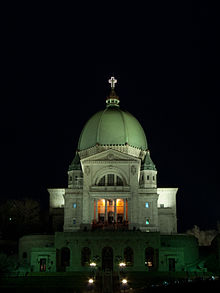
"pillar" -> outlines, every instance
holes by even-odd
[[[98,199],[95,199],[96,203],[96,204],[95,208],[96,206],[95,211],[95,220],[97,223],[98,219]]]
[[[96,221],[96,199],[94,199],[93,202],[93,212],[94,210],[93,215],[93,221]]]
[[[116,202],[117,204],[117,199],[114,199],[114,221],[117,222],[117,209]]]
[[[107,218],[107,199],[105,199],[105,221],[109,220]]]
[[[124,201],[124,222],[126,219],[126,199],[122,200]]]

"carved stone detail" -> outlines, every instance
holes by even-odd
[[[132,175],[135,175],[136,171],[136,168],[133,164],[131,167],[131,171]]]
[[[91,167],[87,166],[85,168],[85,174],[88,176],[90,173],[90,168]]]

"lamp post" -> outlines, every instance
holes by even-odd
[[[120,262],[119,265],[120,268],[125,268],[126,266],[127,265],[123,262]]]
[[[126,263],[122,261],[120,262],[119,263],[119,278],[121,281],[121,286],[124,291],[124,293],[127,287],[127,279],[125,277],[125,273]]]
[[[94,279],[96,274],[96,270],[97,264],[95,262],[91,262],[90,265],[91,270],[92,274],[92,276]]]
[[[94,279],[93,278],[89,278],[88,281],[88,291],[90,291],[94,292]]]
[[[127,287],[127,279],[123,278],[121,282],[122,282],[122,288],[124,292],[125,292],[125,291]]]
[[[124,262],[120,262],[119,265],[119,271],[120,275],[124,276],[122,275],[124,275],[124,271],[126,267],[126,263]]]
[[[91,262],[90,265],[90,267],[95,268],[96,267],[96,263],[95,262]]]
[[[93,284],[94,283],[94,279],[90,278],[88,281],[89,284]]]

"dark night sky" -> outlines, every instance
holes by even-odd
[[[95,113],[105,107],[105,98],[109,91],[108,79],[113,73],[118,81],[116,91],[121,101],[121,108],[131,112],[140,122],[145,130],[152,158],[158,169],[158,187],[179,187],[177,199],[179,231],[184,231],[196,224],[205,229],[214,228],[220,217],[219,212],[220,200],[217,194],[217,72],[217,22],[214,8],[169,6],[164,5],[156,7],[118,7],[112,11],[112,7],[91,8],[61,7],[25,7],[11,13],[6,13],[4,25],[3,46],[3,94],[1,100],[1,168],[1,199],[31,197],[41,200],[45,206],[48,200],[47,187],[65,187],[67,183],[67,169],[73,158],[81,130],[86,121]]]

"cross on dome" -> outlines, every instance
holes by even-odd
[[[109,95],[106,100],[107,107],[111,106],[118,107],[119,107],[119,101],[120,103],[118,96],[116,94],[114,88],[115,90],[115,84],[117,83],[117,79],[116,81],[115,77],[111,77],[108,81],[111,85],[111,91]]]
[[[116,85],[117,81],[114,77],[112,77],[107,81],[111,84],[111,88],[114,89],[115,87],[115,83]]]

